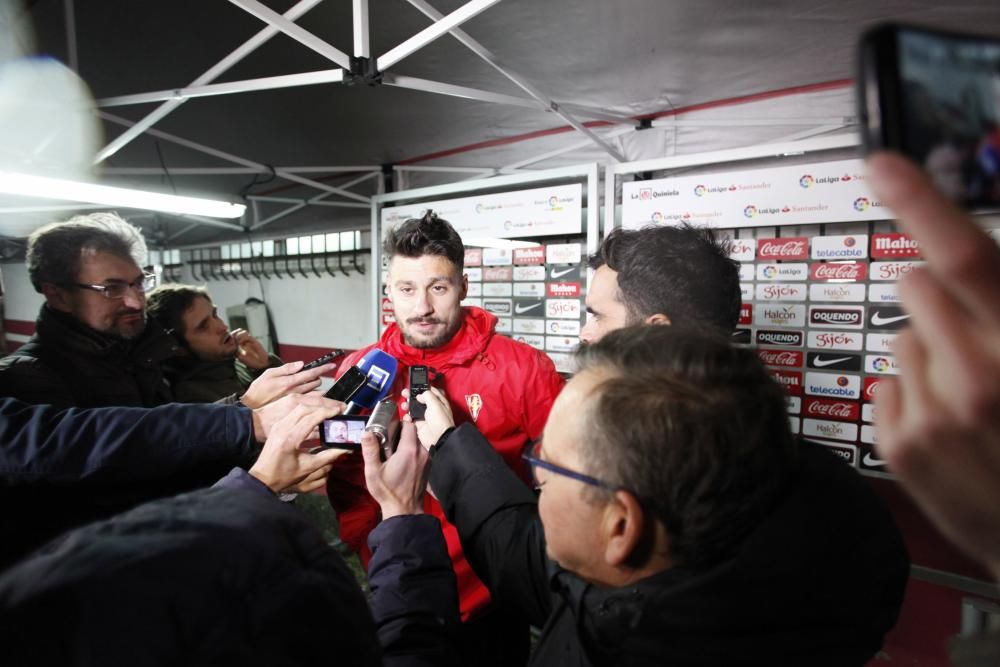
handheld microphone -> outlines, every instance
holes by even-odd
[[[387,399],[378,403],[368,420],[364,430],[373,433],[379,440],[382,450],[382,457],[385,461],[394,452],[394,427],[398,425],[395,400]]]
[[[355,366],[366,375],[367,381],[352,397],[345,414],[356,414],[365,409],[374,409],[378,403],[387,397],[391,391],[396,376],[398,364],[396,359],[378,348],[373,348]]]

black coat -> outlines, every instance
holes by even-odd
[[[161,364],[179,352],[180,346],[173,337],[166,333],[154,322],[148,322],[142,334],[136,340],[126,340],[96,332],[69,315],[51,309],[43,305],[36,323],[36,332],[28,342],[12,354],[0,360],[0,397],[13,397],[29,403],[54,405],[59,407],[156,406],[173,401],[171,391],[163,376]]]
[[[0,639],[5,661],[13,665],[134,665],[236,665],[252,667],[257,665],[435,667],[457,664],[451,636],[459,623],[456,581],[437,519],[430,516],[398,517],[385,521],[371,533],[371,611],[351,572],[303,514],[276,499],[265,486],[236,469],[213,488],[150,503],[103,522],[86,526],[59,538],[0,576]]]
[[[819,447],[803,444],[798,471],[778,507],[750,535],[734,558],[706,570],[672,568],[621,589],[592,586],[547,559],[534,494],[517,479],[472,425],[466,423],[452,432],[435,454],[430,481],[449,518],[457,526],[468,560],[499,603],[517,610],[543,630],[530,663],[536,665],[710,665],[730,667],[736,665],[863,665],[879,649],[884,635],[896,622],[908,571],[908,559],[901,538],[886,509],[856,472]]]
[[[67,529],[129,509],[139,503],[212,484],[234,466],[250,466],[259,449],[253,437],[250,409],[218,405],[166,405],[151,409],[133,408],[58,409],[51,406],[31,405],[12,399],[1,399],[0,408],[0,568]]]

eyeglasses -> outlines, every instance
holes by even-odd
[[[101,294],[108,299],[122,299],[130,288],[144,294],[156,286],[157,280],[155,274],[145,273],[141,277],[132,282],[119,281],[115,280],[109,281],[105,284],[87,284],[71,283],[63,285],[65,287],[73,287],[95,291]]]
[[[621,486],[609,483],[588,475],[571,470],[540,458],[542,443],[541,438],[532,444],[529,450],[522,454],[522,458],[528,463],[532,474],[532,482],[535,488],[540,487],[535,468],[542,468],[553,473],[565,476],[587,484],[611,491],[623,490]]]

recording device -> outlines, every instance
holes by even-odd
[[[356,414],[365,409],[373,410],[377,404],[388,396],[392,389],[396,376],[398,363],[395,358],[375,347],[367,353],[356,365],[359,371],[365,374],[366,380],[364,384],[351,398],[347,409],[346,414]]]
[[[300,372],[310,370],[330,362],[335,358],[343,354],[343,350],[334,350],[314,360],[304,364]]]
[[[429,386],[428,370],[427,366],[411,366],[409,372],[409,414],[413,420],[422,420],[424,417],[426,406],[416,400],[416,397],[428,390]]]
[[[997,208],[1000,204],[1000,40],[896,24],[884,24],[864,34],[860,42],[857,87],[858,108],[865,148],[869,151],[886,148],[902,152],[927,170],[939,189],[959,203],[972,208]]]
[[[339,415],[321,422],[320,437],[323,447],[345,449],[355,451],[360,449],[362,432],[370,432],[378,439],[381,446],[383,461],[394,452],[397,441],[399,421],[396,417],[396,402],[390,399],[379,402],[369,417],[353,415]]]
[[[368,378],[367,374],[356,366],[351,366],[334,384],[326,393],[324,397],[346,403],[350,402],[359,391],[367,382]]]
[[[351,450],[359,450],[361,442],[360,438],[365,429],[367,422],[367,418],[362,416],[351,416],[339,415],[332,418],[323,420],[320,426],[320,438],[323,446],[329,448],[337,448]]]

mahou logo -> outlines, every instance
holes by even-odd
[[[800,260],[808,258],[808,237],[803,237],[759,239],[757,257],[763,260]]]
[[[541,246],[524,248],[517,248],[513,250],[513,263],[520,265],[540,265],[545,263],[545,248]]]
[[[783,350],[759,349],[757,352],[758,356],[763,363],[768,366],[787,367],[798,367],[802,366],[803,360],[803,354],[801,351]]]
[[[785,390],[789,395],[798,396],[802,394],[802,372],[788,371],[772,370],[771,374],[778,383],[783,386]]]
[[[845,263],[812,263],[810,266],[810,275],[811,279],[820,281],[839,280],[861,281],[865,279],[867,275],[867,265],[859,262],[849,262]]]
[[[871,258],[883,259],[914,258],[920,256],[919,244],[907,234],[899,233],[888,233],[886,234],[872,234]]]
[[[547,296],[552,297],[572,297],[579,296],[581,291],[581,284],[576,282],[560,282],[556,283],[547,283]]]
[[[848,421],[857,421],[860,415],[860,405],[854,401],[843,401],[815,398],[807,398],[804,403],[802,412],[803,416]]]

